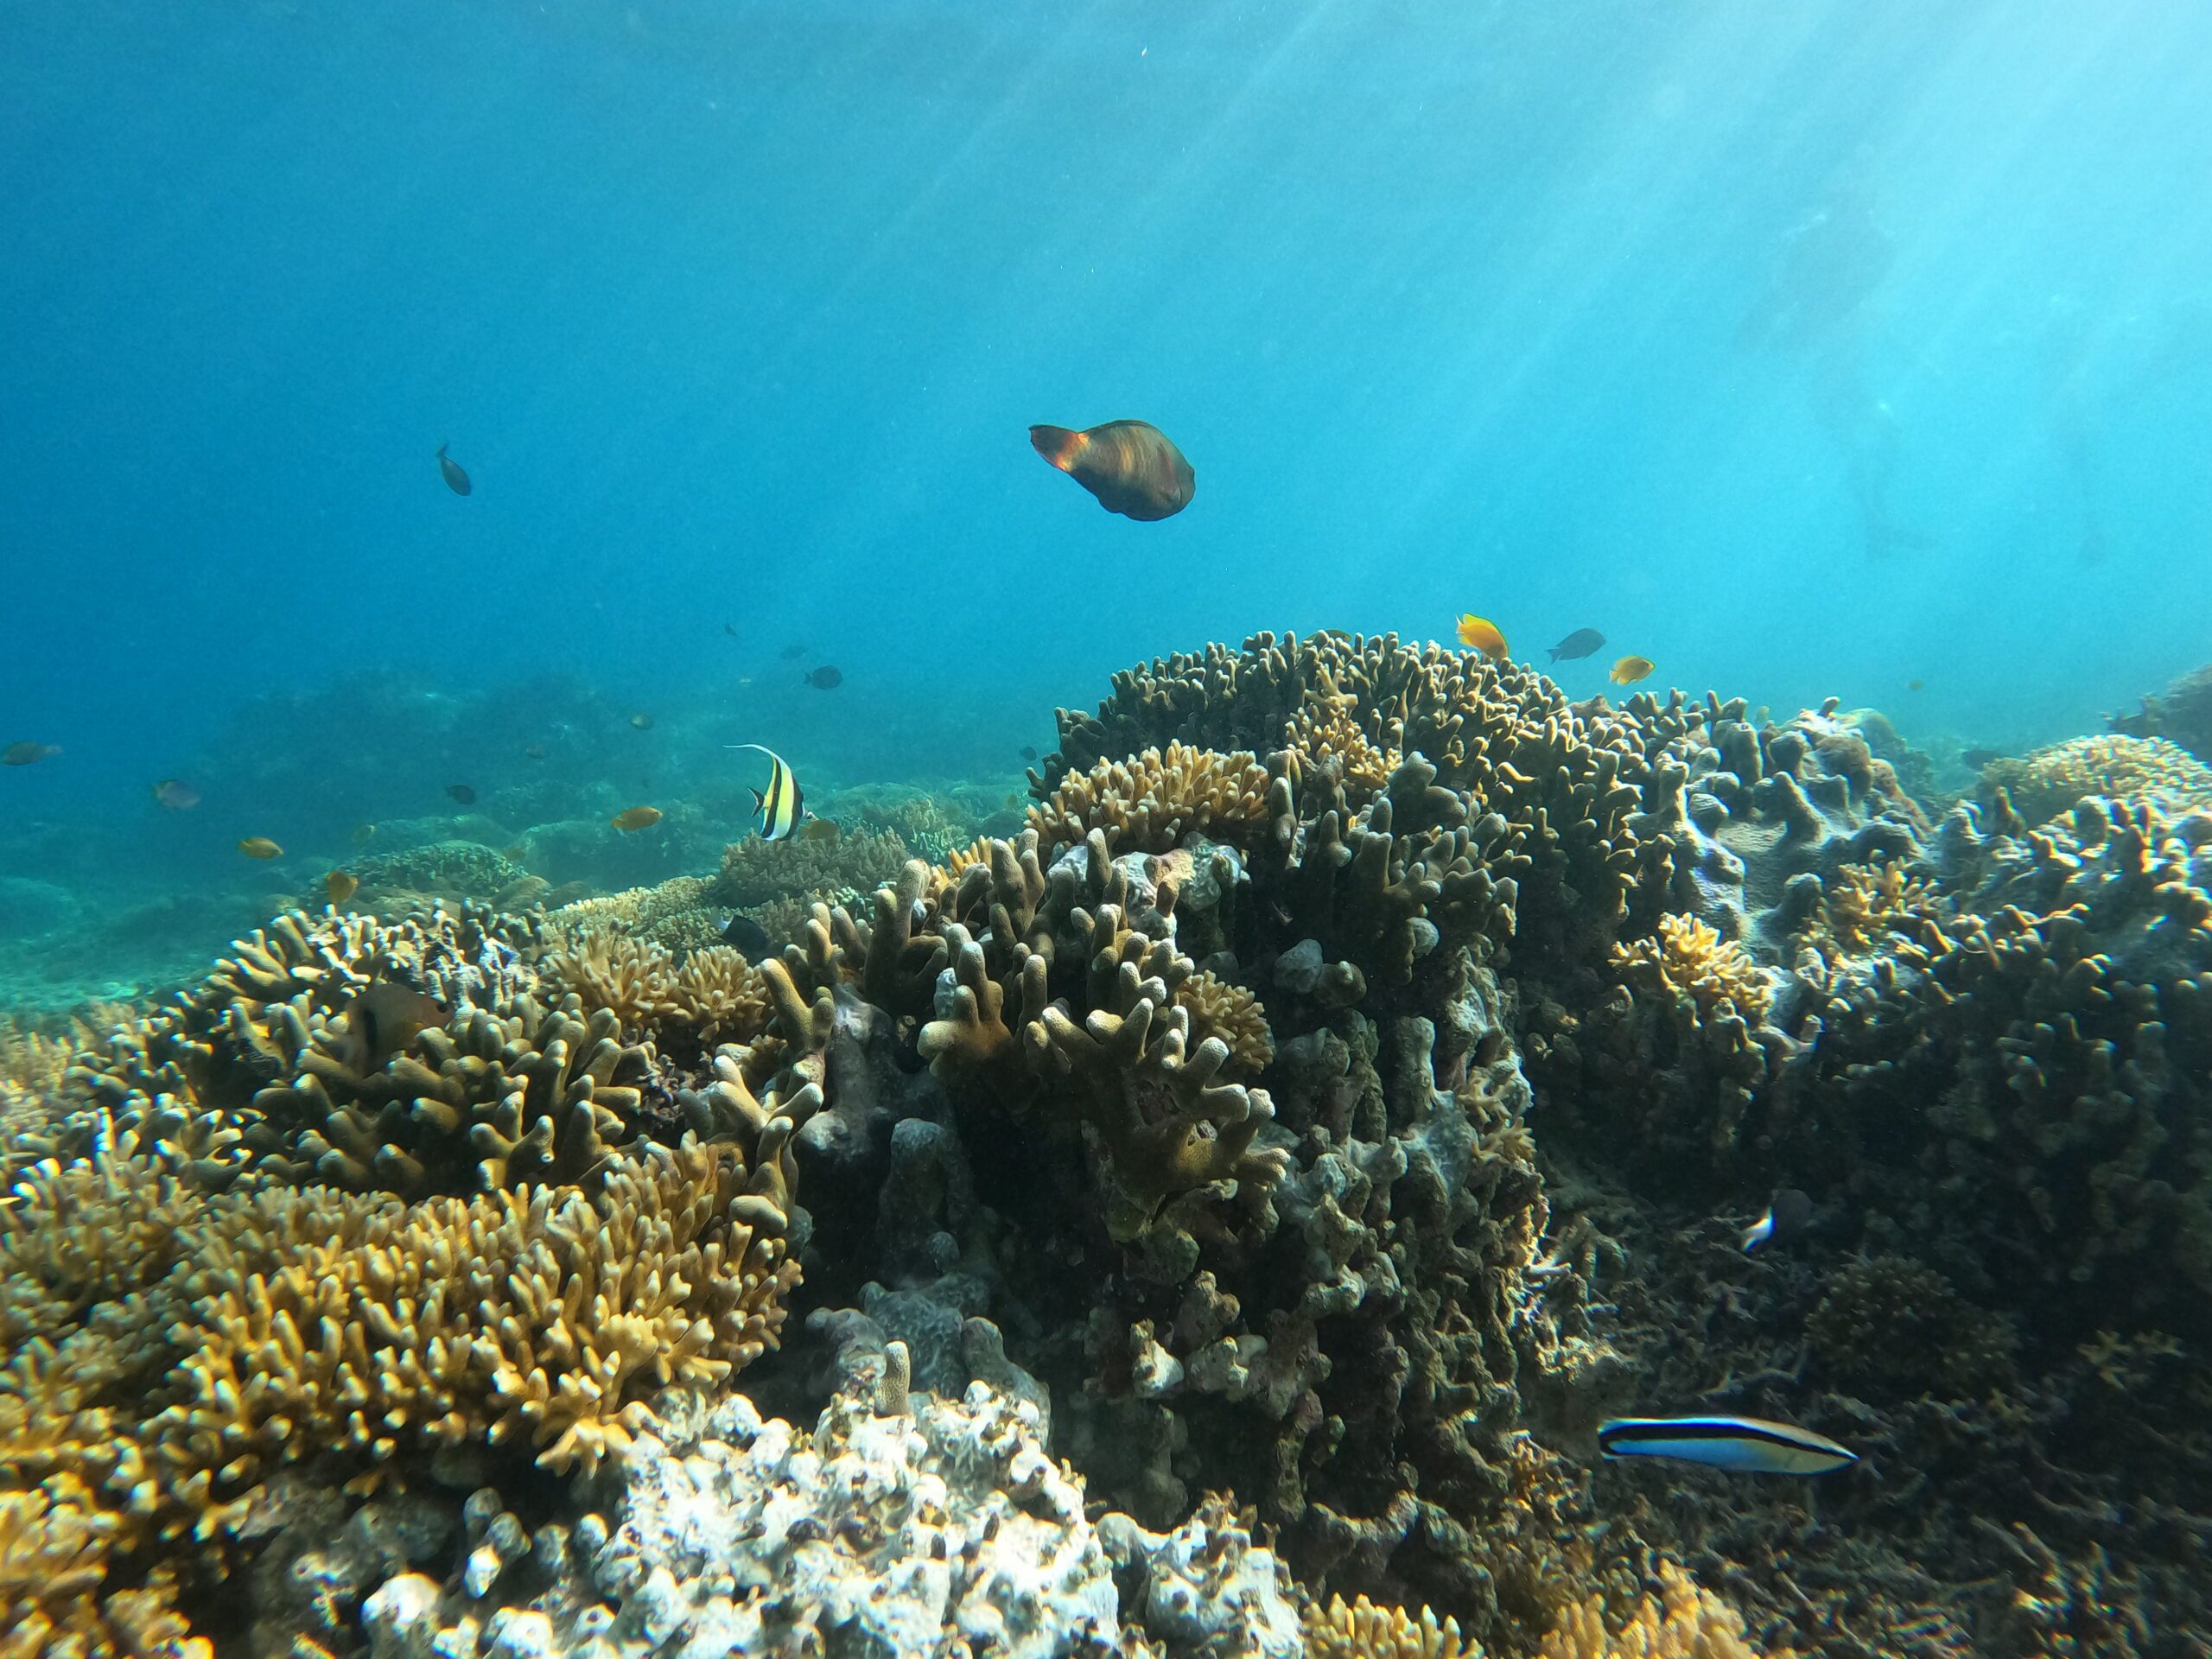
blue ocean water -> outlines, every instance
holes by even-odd
[[[59,744],[60,757],[0,772],[0,950],[121,928],[51,971],[55,985],[134,981],[130,947],[151,934],[200,957],[346,853],[348,827],[451,814],[445,789],[599,791],[598,806],[688,800],[739,834],[752,766],[725,743],[770,742],[814,778],[1019,784],[1016,753],[1138,658],[1274,627],[1447,635],[1459,609],[1496,619],[1522,657],[1586,625],[1611,643],[1560,677],[1587,696],[1617,650],[1653,658],[1654,681],[1789,709],[1829,696],[1885,709],[1915,742],[2017,747],[2079,732],[2210,654],[2212,486],[2212,129],[2201,120],[2212,12],[2166,3],[1258,4],[195,3],[0,3],[0,740]],[[1195,503],[1163,524],[1112,518],[1028,450],[1026,427],[1154,421],[1196,466]],[[610,851],[610,883],[697,867],[674,840]],[[244,867],[232,846],[254,833],[284,842],[296,868]],[[162,812],[149,788],[177,775],[205,797],[190,813]],[[439,481],[442,442],[475,480],[465,499]],[[834,693],[799,683],[823,662],[844,671]]]

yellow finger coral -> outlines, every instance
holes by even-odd
[[[1092,830],[1105,830],[1116,853],[1170,851],[1185,835],[1200,830],[1220,839],[1236,841],[1268,821],[1268,774],[1250,753],[1221,753],[1171,742],[1165,752],[1149,747],[1128,760],[1103,760],[1084,774],[1069,774],[1027,816],[1045,849],[1083,841]]]
[[[1723,939],[1714,929],[1689,914],[1670,913],[1660,917],[1656,937],[1615,946],[1614,964],[1624,981],[1637,989],[1693,1001],[1701,1020],[1710,1020],[1727,1005],[1744,1019],[1755,1023],[1766,1013],[1772,995],[1770,977],[1738,943]]]
[[[1476,1643],[1461,1640],[1457,1621],[1447,1618],[1440,1624],[1425,1606],[1415,1618],[1401,1608],[1373,1605],[1363,1594],[1348,1605],[1340,1596],[1332,1598],[1325,1609],[1310,1607],[1305,1618],[1306,1659],[1480,1659],[1481,1649]]]
[[[1616,1632],[1607,1630],[1602,1598],[1592,1597],[1568,1608],[1539,1648],[1539,1659],[1760,1659],[1761,1650],[1750,1644],[1741,1615],[1719,1599],[1705,1590],[1678,1566],[1663,1562],[1658,1567],[1659,1596],[1644,1598],[1625,1624]],[[1767,1659],[1787,1659],[1787,1649],[1772,1649]]]
[[[1230,1069],[1247,1075],[1257,1075],[1273,1061],[1275,1046],[1262,1006],[1251,992],[1202,970],[1182,982],[1175,990],[1175,1002],[1190,1012],[1192,1043],[1195,1046],[1218,1036],[1229,1046]]]

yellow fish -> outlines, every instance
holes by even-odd
[[[835,844],[841,839],[841,829],[835,822],[817,817],[809,817],[798,831],[798,838],[806,841]]]
[[[1650,659],[1638,655],[1627,655],[1619,658],[1610,669],[1608,678],[1616,684],[1630,684],[1645,678],[1654,671],[1655,664]]]
[[[1494,660],[1503,660],[1509,653],[1509,646],[1504,636],[1496,625],[1484,618],[1466,612],[1459,617],[1456,625],[1457,636],[1463,645],[1478,651]]]
[[[334,906],[343,906],[352,898],[360,885],[359,878],[344,870],[332,870],[326,874],[325,881],[329,900]]]
[[[238,850],[249,858],[258,860],[270,860],[283,855],[283,848],[272,839],[263,836],[253,836],[243,839],[237,843]]]
[[[629,833],[645,829],[660,821],[663,816],[659,810],[648,805],[641,805],[626,810],[615,815],[610,821],[612,827],[621,832]]]

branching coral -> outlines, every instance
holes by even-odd
[[[674,958],[667,949],[607,925],[589,926],[548,951],[540,961],[541,971],[558,986],[578,997],[586,1012],[608,1011],[627,1030],[641,1033],[648,1031],[677,1007],[677,976]]]
[[[2123,800],[2145,800],[2171,810],[2212,804],[2212,767],[2164,738],[2113,734],[2073,739],[2017,758],[1999,758],[1984,768],[1985,785],[2005,790],[2014,809],[2031,824],[2043,824],[2093,794]]]
[[[550,912],[545,918],[549,931],[556,937],[588,933],[601,926],[613,926],[640,940],[679,953],[718,943],[728,907],[716,906],[713,897],[714,878],[681,875],[654,886],[580,899]]]
[[[1349,1605],[1340,1597],[1332,1597],[1325,1610],[1317,1605],[1308,1610],[1305,1620],[1306,1659],[1480,1659],[1481,1649],[1461,1640],[1457,1622],[1448,1618],[1440,1624],[1426,1607],[1414,1618],[1401,1608],[1376,1606],[1363,1594]]]
[[[1658,1566],[1659,1594],[1645,1597],[1622,1629],[1608,1631],[1602,1599],[1591,1598],[1568,1609],[1539,1648],[1539,1659],[1759,1659],[1759,1651],[1748,1642],[1742,1617],[1672,1563],[1662,1562]],[[1785,1659],[1787,1649],[1772,1649],[1770,1659]]]
[[[801,838],[772,842],[754,836],[727,847],[720,872],[709,892],[714,903],[747,911],[782,899],[835,900],[853,891],[867,892],[894,876],[911,855],[908,844],[893,830],[859,830],[831,841]]]
[[[1921,940],[1935,938],[1940,944],[1940,929],[1948,908],[1934,882],[1912,873],[1901,861],[1872,865],[1841,865],[1823,885],[1821,899],[1806,920],[1803,936],[1817,947],[1857,956],[1909,941],[1917,951]]]
[[[1770,980],[1738,944],[1722,938],[1715,930],[1689,915],[1669,914],[1659,918],[1656,937],[1637,940],[1616,948],[1614,964],[1624,981],[1640,992],[1691,1001],[1702,1021],[1734,1014],[1755,1022],[1764,1014],[1771,996]]]
[[[1230,1068],[1249,1076],[1257,1076],[1273,1059],[1275,1047],[1264,1010],[1251,991],[1224,981],[1210,972],[1202,971],[1182,982],[1174,991],[1175,1001],[1191,1014],[1190,1040],[1198,1046],[1216,1036],[1228,1046]]]
[[[1229,842],[1249,836],[1269,819],[1268,773],[1249,753],[1222,754],[1171,741],[1165,752],[1151,747],[1127,760],[1102,760],[1084,774],[1069,773],[1027,816],[1045,850],[1083,840],[1094,830],[1105,830],[1116,852],[1170,850],[1187,834],[1198,831]]]

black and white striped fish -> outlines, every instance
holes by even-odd
[[[1814,1475],[1841,1469],[1859,1460],[1856,1454],[1828,1438],[1795,1426],[1749,1417],[1716,1415],[1662,1419],[1615,1419],[1601,1424],[1597,1433],[1599,1449],[1606,1458],[1654,1457],[1696,1463],[1740,1472]]]
[[[751,790],[764,841],[789,840],[797,834],[805,817],[802,790],[794,774],[785,762],[772,751],[758,744],[729,745],[734,748],[752,749],[768,756],[772,766],[766,791]]]

